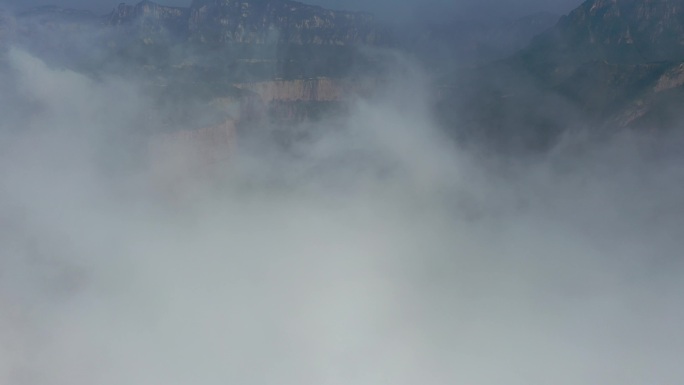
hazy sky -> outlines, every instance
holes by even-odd
[[[341,0],[311,0],[303,2],[336,9],[368,11],[380,14],[389,14],[405,16],[413,14],[416,8],[440,10],[446,9],[469,14],[476,13],[484,14],[493,12],[506,15],[511,14],[523,14],[539,11],[548,11],[564,13],[580,4],[582,0],[521,0],[517,1],[505,0],[463,0],[459,1],[439,0],[409,0],[387,1]],[[82,9],[88,9],[101,13],[107,13],[121,1],[114,0],[0,0],[0,3],[8,4],[13,7],[22,8],[38,5],[51,4]],[[190,4],[192,0],[161,0],[157,2],[168,5],[185,6]],[[132,4],[138,1],[126,1]]]

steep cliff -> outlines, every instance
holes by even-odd
[[[320,118],[345,111],[350,98],[355,95],[368,95],[378,86],[378,80],[374,78],[344,79],[323,78],[278,80],[248,83],[236,83],[236,87],[245,91],[254,96],[249,103],[243,103],[244,108],[240,116],[249,117],[253,120],[262,121],[266,118],[274,123],[283,124],[296,124],[305,121],[314,121]]]
[[[562,74],[568,73],[573,66],[593,61],[604,61],[616,64],[638,64],[659,61],[684,61],[684,0],[588,0],[559,21],[554,28],[536,38],[518,57],[525,65],[551,78],[555,77],[554,72]]]
[[[372,44],[377,42],[379,37],[376,24],[372,15],[364,13],[334,11],[293,1],[263,0],[193,0],[190,9],[191,14],[189,25],[191,39],[205,43],[272,43],[346,45],[351,44]]]
[[[164,6],[146,0],[134,5],[121,4],[108,16],[108,25],[133,25],[141,27],[143,33],[157,33],[164,30],[182,37],[191,42],[211,45],[232,44],[300,44],[333,45],[376,44],[380,38],[379,27],[371,14],[335,11],[287,0],[194,0],[189,7],[172,7]]]
[[[241,89],[245,89],[256,93],[265,104],[274,101],[292,102],[299,101],[340,101],[354,93],[364,92],[371,88],[373,82],[369,80],[353,80],[322,78],[312,78],[308,79],[278,80],[271,81],[248,83],[238,83],[234,85]]]
[[[107,24],[114,26],[136,26],[142,29],[142,33],[153,33],[168,32],[182,37],[186,37],[188,28],[188,20],[190,12],[188,8],[163,6],[147,0],[145,0],[135,5],[129,5],[122,3],[117,6],[107,18]]]
[[[684,0],[588,0],[560,20],[554,27],[538,36],[524,49],[504,60],[484,66],[452,82],[441,101],[439,110],[445,125],[463,127],[462,131],[497,142],[524,142],[523,146],[534,145],[549,146],[567,130],[591,127],[598,133],[614,132],[628,128],[643,128],[665,130],[678,127],[684,116],[680,111],[684,100],[684,74],[680,66],[684,59]]]
[[[611,116],[610,123],[619,127],[655,129],[659,130],[676,128],[683,118],[681,108],[684,103],[684,63],[660,63],[660,71],[652,71],[653,75],[644,90],[638,94],[627,94],[632,97],[621,109]]]
[[[520,55],[527,69],[533,72],[546,84],[554,84],[555,90],[575,103],[583,111],[599,121],[608,119],[608,124],[621,127],[638,125],[642,117],[652,115],[657,111],[665,116],[664,109],[671,109],[672,100],[681,100],[682,71],[679,63],[684,62],[684,0],[589,0],[561,19],[554,29],[540,36]],[[651,122],[645,125],[665,127],[671,123],[663,121],[658,124]]]
[[[662,92],[676,88],[684,86],[684,63],[678,63],[673,66],[666,71],[661,77],[659,77],[653,89],[655,93],[656,92]]]

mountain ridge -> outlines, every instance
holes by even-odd
[[[130,25],[141,23],[148,28],[156,24],[167,29],[189,41],[206,44],[266,44],[270,43],[287,44],[348,45],[378,43],[381,38],[375,19],[371,14],[359,12],[335,11],[294,1],[252,0],[195,0],[187,7],[172,7],[160,5],[149,0],[145,0],[134,5],[121,4],[112,11],[108,17],[108,25]]]
[[[684,21],[684,0],[588,0],[557,21],[556,25],[532,39],[528,46],[508,57],[446,80],[445,95],[437,108],[447,127],[459,127],[457,137],[478,137],[487,142],[501,142],[501,147],[548,148],[570,131],[581,130],[601,135],[635,129],[648,129],[659,133],[678,128],[683,119],[678,106],[684,99]]]
[[[316,100],[279,100],[275,95],[293,95],[298,86],[280,81],[318,79],[312,83],[326,85],[329,79],[342,79],[357,70],[370,76],[382,76],[382,68],[375,59],[359,52],[358,47],[371,46],[398,49],[424,62],[439,61],[439,66],[426,66],[434,75],[440,121],[447,128],[506,142],[506,136],[545,147],[574,125],[616,129],[635,127],[658,111],[674,111],[674,102],[684,96],[684,0],[588,0],[547,28],[554,16],[540,15],[496,29],[479,28],[477,33],[489,36],[483,40],[470,37],[468,27],[457,23],[394,31],[388,30],[371,15],[357,12],[334,11],[293,1],[257,0],[195,0],[187,7],[169,7],[145,0],[133,5],[121,4],[99,22],[107,31],[105,64],[109,58],[120,58],[135,65],[162,86],[174,82],[199,85],[219,94],[237,84],[272,82],[263,90],[276,90],[262,98],[284,110],[286,115],[300,115],[281,103],[316,103]],[[519,51],[484,65],[476,61],[473,67],[454,67],[456,53],[487,48],[485,42],[513,36],[516,28],[523,32],[512,43],[518,44],[530,33],[544,30]],[[27,15],[34,18],[41,13],[70,14],[56,10],[45,9]],[[68,30],[82,21],[76,19],[64,24]],[[453,69],[460,77],[440,76]],[[668,125],[677,114],[668,112]]]

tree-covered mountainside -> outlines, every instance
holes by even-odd
[[[549,146],[568,130],[579,129],[597,132],[611,132],[628,128],[671,129],[677,126],[676,104],[684,95],[684,0],[588,0],[559,20],[555,26],[535,37],[528,46],[507,58],[466,73],[456,73],[442,78],[446,91],[438,109],[444,121],[461,135],[481,136],[487,140],[520,146]]]

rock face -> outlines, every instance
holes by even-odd
[[[134,5],[121,4],[107,17],[106,24],[116,32],[105,44],[115,59],[122,58],[128,63],[140,63],[147,69],[178,69],[175,74],[165,74],[165,78],[174,77],[211,78],[229,82],[263,81],[282,78],[344,77],[351,70],[368,64],[360,50],[360,45],[378,44],[381,29],[371,14],[333,11],[288,0],[194,0],[189,7],[165,7],[150,1],[144,1]],[[150,76],[160,75],[158,70]]]
[[[374,19],[371,14],[334,11],[293,1],[263,0],[194,0],[190,8],[191,14],[189,26],[192,39],[204,42],[221,43],[273,43],[333,45],[366,44],[376,43],[378,39]]]
[[[626,128],[667,130],[677,127],[683,117],[679,107],[684,101],[684,24],[684,0],[588,0],[559,21],[554,27],[533,39],[526,48],[506,59],[474,71],[454,82],[454,91],[443,98],[439,109],[444,121],[451,126],[461,125],[468,134],[484,136],[486,141],[505,143],[517,142],[522,147],[536,146],[547,148],[568,129],[591,127],[597,134],[618,131]]]
[[[672,89],[684,86],[684,63],[680,63],[675,65],[663,74],[657,81],[654,87],[654,92],[663,92]]]
[[[150,1],[145,0],[135,5],[119,4],[108,17],[107,23],[114,26],[127,25],[136,25],[147,32],[157,32],[166,31],[183,37],[187,32],[188,27],[189,9],[185,8],[163,6]]]
[[[651,62],[665,60],[684,60],[684,0],[595,0],[585,3],[560,22],[558,28],[566,34],[576,37],[581,45],[596,49],[602,47],[606,60],[613,61]]]
[[[378,25],[371,14],[335,11],[287,0],[195,0],[187,7],[169,7],[145,0],[134,5],[120,4],[107,16],[101,17],[89,13],[54,7],[37,8],[16,16],[20,35],[35,52],[58,66],[91,72],[97,74],[111,69],[139,74],[156,95],[171,94],[189,104],[218,98],[234,97],[243,110],[239,115],[240,123],[271,121],[279,124],[283,117],[289,122],[298,122],[338,107],[346,95],[359,87],[343,79],[350,73],[363,74],[367,67],[375,65],[374,60],[365,61],[358,45],[373,44],[378,41]],[[2,25],[10,25],[0,20],[0,38],[7,34]],[[201,138],[187,139],[197,143]]]
[[[561,19],[553,29],[537,38],[528,49],[528,53],[538,59],[560,61],[583,62],[594,60],[603,60],[613,63],[634,64],[668,60],[684,61],[684,0],[589,0]]]
[[[591,116],[599,120],[606,119],[612,124],[622,127],[636,125],[640,118],[670,102],[666,99],[678,99],[677,94],[683,94],[681,64],[684,60],[684,0],[588,0],[561,20],[552,30],[536,38],[528,48],[520,55],[526,67],[538,76],[544,84],[552,84],[561,95],[568,98]],[[661,96],[665,93],[669,94],[667,98]]]
[[[659,70],[651,70],[649,81],[640,93],[631,96],[630,101],[611,117],[611,122],[620,127],[626,127],[640,129],[670,129],[677,126],[682,120],[681,106],[684,101],[684,62],[678,63],[655,63],[648,66],[659,66]]]
[[[243,103],[243,107],[249,107],[241,112],[241,116],[249,120],[250,116],[258,121],[268,118],[272,123],[290,125],[318,119],[320,117],[345,111],[349,100],[354,95],[368,95],[378,86],[378,81],[372,78],[358,79],[338,79],[321,77],[321,78],[278,80],[235,84],[236,87],[254,96],[251,103]]]
[[[193,42],[213,45],[230,44],[301,44],[334,45],[373,44],[379,41],[378,28],[372,14],[335,11],[287,0],[194,0],[189,8],[163,6],[146,0],[134,5],[121,4],[108,16],[108,25],[137,25],[147,32],[157,32],[165,30]]]
[[[339,101],[347,97],[353,92],[363,91],[364,86],[364,82],[325,78],[314,78],[310,79],[278,80],[263,82],[247,83],[235,84],[236,87],[254,92],[261,98],[262,102],[267,103],[274,101],[292,102],[301,101],[307,102],[316,101]]]

